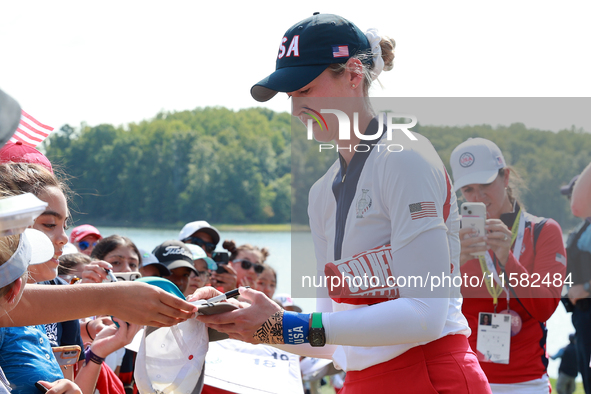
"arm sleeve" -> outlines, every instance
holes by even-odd
[[[308,214],[316,261],[316,274],[319,278],[324,276],[324,267],[327,257],[328,240],[325,235],[324,222],[322,215],[326,210],[324,204],[325,200],[323,194],[324,193],[323,186],[324,176],[312,186],[309,195],[309,201],[322,201],[320,208],[312,204],[308,205]],[[316,310],[323,312],[332,311],[332,302],[329,297],[327,288],[321,286],[317,288],[316,292],[317,306],[321,308]]]
[[[535,246],[535,251],[533,268],[529,271],[517,260],[511,251],[505,269],[507,281],[512,273],[517,273],[520,280],[523,273],[529,280],[529,285],[514,287],[515,293],[528,312],[537,320],[543,322],[549,319],[554,312],[559,302],[563,283],[566,273],[566,267],[564,263],[565,250],[560,226],[553,219],[548,219],[541,231]],[[554,279],[560,277],[560,286],[554,286]],[[538,278],[536,285],[540,287],[533,287],[533,281]],[[550,286],[543,283],[550,281]]]
[[[449,288],[439,287],[432,289],[429,279],[433,275],[439,275],[443,272],[449,273],[449,249],[445,230],[436,229],[419,234],[408,244],[393,253],[393,261],[397,268],[396,277],[416,278],[415,285],[400,287],[400,298],[361,308],[324,314],[323,319],[328,344],[355,346],[379,346],[432,341],[440,336],[445,324],[449,302]]]

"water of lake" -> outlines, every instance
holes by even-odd
[[[266,247],[271,251],[267,262],[277,270],[278,278],[277,293],[291,293],[291,282],[292,241],[294,245],[294,251],[298,251],[298,256],[303,256],[307,260],[313,260],[313,251],[304,245],[310,236],[306,233],[294,233],[294,238],[290,232],[222,232],[222,240],[233,239],[238,245],[248,243],[261,247]],[[133,240],[139,248],[151,251],[154,247],[167,240],[178,238],[178,231],[153,229],[100,227],[100,232],[105,236],[116,234],[126,236]],[[552,355],[568,343],[568,334],[575,332],[571,322],[571,316],[565,310],[561,303],[547,323],[548,333],[547,352]],[[305,298],[296,298],[296,304],[301,306],[306,313],[314,310],[315,303],[313,299]],[[550,377],[557,377],[560,360],[550,360],[548,370]]]

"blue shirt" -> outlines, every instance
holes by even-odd
[[[6,327],[0,328],[0,365],[12,387],[12,394],[39,394],[39,390],[33,385],[40,380],[51,382],[64,378],[62,372],[53,353],[43,325],[38,326],[16,327]]]

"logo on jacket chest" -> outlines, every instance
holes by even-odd
[[[362,189],[362,193],[361,197],[357,200],[356,205],[356,218],[364,218],[364,214],[369,210],[372,205],[372,199],[370,195],[369,194],[369,189]]]

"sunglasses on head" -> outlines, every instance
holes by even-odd
[[[78,246],[81,251],[83,251],[87,249],[92,245],[92,247],[94,247],[96,246],[98,242],[93,242],[92,244],[87,241],[80,241],[79,243],[78,241]]]
[[[206,253],[211,253],[215,250],[216,246],[216,244],[203,241],[202,239],[195,237],[188,237],[183,242],[188,243],[186,242],[191,243],[199,246],[203,248]]]
[[[260,264],[256,263],[252,263],[251,261],[244,259],[236,259],[238,260],[233,260],[234,263],[240,262],[241,264],[242,269],[247,270],[249,270],[253,265],[255,273],[259,274],[263,272],[264,270],[264,266]]]

